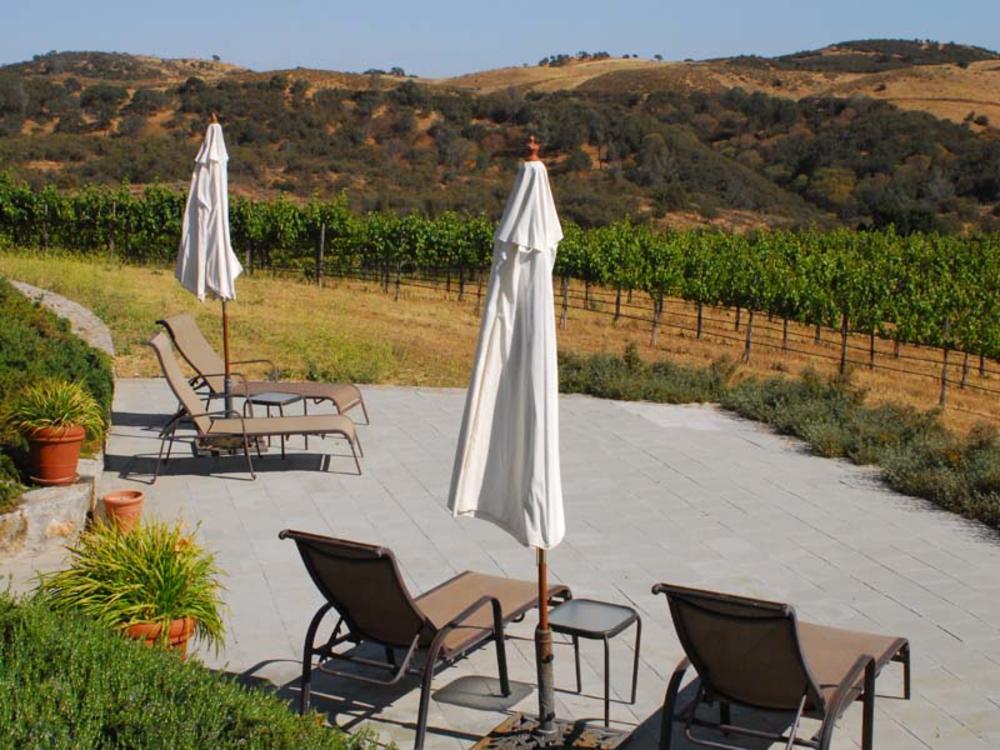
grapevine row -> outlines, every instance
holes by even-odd
[[[955,349],[992,358],[1000,358],[1000,235],[951,236],[928,234],[898,235],[892,230],[873,232],[765,231],[738,236],[714,231],[660,231],[625,220],[606,227],[587,230],[567,223],[555,270],[557,276],[615,290],[617,311],[625,294],[645,292],[655,326],[665,298],[680,297],[700,305],[733,307],[746,312],[748,357],[754,314],[762,312],[807,324],[840,328],[845,352],[848,332],[862,332],[903,342]],[[371,213],[363,216],[352,215],[344,197],[298,204],[281,197],[266,202],[234,197],[230,205],[233,244],[251,268],[296,267],[313,274],[322,237],[322,267],[334,272],[413,273],[447,268],[468,279],[491,264],[493,223],[482,216]],[[116,188],[89,187],[70,195],[49,187],[37,190],[0,176],[0,241],[19,246],[58,247],[84,252],[112,252],[126,261],[168,263],[175,257],[185,194],[163,187],[150,187],[139,193],[124,186]]]

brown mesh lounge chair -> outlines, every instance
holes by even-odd
[[[204,391],[209,401],[224,396],[224,361],[211,346],[205,338],[193,317],[186,312],[156,321],[166,329],[180,353],[197,374],[190,382],[196,390]],[[233,384],[233,395],[244,397],[268,392],[287,393],[301,396],[306,404],[311,399],[315,404],[325,400],[333,403],[340,415],[357,406],[361,406],[366,425],[371,422],[361,392],[355,385],[312,382],[254,381],[239,377]],[[268,364],[272,374],[278,372],[274,363],[267,359],[236,360],[230,365]]]
[[[244,417],[235,412],[206,412],[197,394],[184,375],[173,353],[169,337],[162,332],[154,335],[148,343],[155,351],[169,386],[180,403],[179,410],[160,431],[161,445],[153,478],[156,482],[162,461],[169,461],[176,429],[183,420],[190,419],[200,438],[234,437],[240,439],[251,477],[256,478],[250,453],[250,442],[259,448],[258,439],[271,436],[316,435],[323,436],[330,434],[340,435],[350,443],[358,474],[362,474],[358,454],[363,455],[354,425],[349,418],[341,415],[315,415],[270,417],[264,418]],[[166,457],[162,456],[164,445],[168,445]],[[282,458],[286,455],[282,440]]]
[[[862,748],[872,750],[876,676],[889,661],[903,662],[904,698],[910,698],[910,651],[907,639],[846,630],[800,622],[790,605],[659,583],[652,588],[653,594],[666,594],[673,621],[686,656],[677,666],[667,689],[662,718],[660,748],[670,749],[672,723],[683,720],[687,739],[696,744],[716,748],[733,748],[737,746],[693,736],[692,727],[710,727],[731,735],[754,737],[824,750],[829,748],[835,723],[855,699],[863,702]],[[756,709],[794,713],[789,732],[783,735],[731,724],[730,704]],[[693,665],[700,679],[695,699],[679,713],[675,708],[684,673]],[[698,705],[717,701],[721,707],[718,723],[695,715]],[[818,719],[821,723],[816,735],[808,739],[797,736],[802,717]]]
[[[278,537],[294,539],[310,577],[327,601],[316,613],[307,629],[303,654],[300,711],[308,711],[314,656],[318,659],[317,669],[332,675],[382,685],[396,685],[406,674],[420,675],[422,683],[414,749],[420,750],[424,742],[433,672],[452,663],[490,640],[495,641],[502,694],[510,695],[504,644],[504,626],[539,604],[537,583],[515,580],[466,571],[415,598],[410,596],[390,549],[285,529]],[[337,647],[343,644],[371,643],[384,648],[385,662],[337,651]],[[385,678],[340,671],[331,666],[337,659],[388,672]],[[319,646],[315,641],[320,623],[332,609],[338,617],[330,638]],[[571,598],[569,587],[556,585],[548,587],[548,598]]]

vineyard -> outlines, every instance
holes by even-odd
[[[839,365],[843,370],[860,333],[867,337],[866,365],[906,370],[906,356],[899,351],[900,343],[937,347],[940,351],[941,403],[946,399],[950,356],[962,357],[962,387],[971,368],[985,374],[988,359],[1000,358],[1000,236],[987,234],[964,237],[930,234],[897,235],[892,229],[874,232],[832,231],[763,232],[741,236],[707,231],[663,232],[626,221],[588,230],[566,223],[556,266],[557,299],[564,320],[570,305],[605,312],[616,319],[645,320],[653,341],[665,325],[665,302],[677,298],[691,303],[689,330],[700,339],[713,308],[733,308],[743,360],[751,359],[755,345],[794,350],[802,324],[815,327],[816,340],[824,327],[839,330]],[[263,203],[235,197],[231,205],[231,235],[249,273],[257,269],[292,272],[320,283],[325,275],[375,279],[387,292],[404,284],[439,283],[459,294],[481,294],[492,255],[493,223],[483,216],[370,213],[361,217],[350,213],[344,196],[332,201],[297,204],[283,198]],[[37,190],[0,178],[0,242],[29,247],[61,247],[84,253],[111,253],[125,262],[169,263],[176,253],[184,195],[164,188],[148,188],[139,195],[127,189],[88,188],[70,195],[51,188]],[[883,338],[895,346],[891,355],[876,345]],[[903,361],[876,363],[876,351],[882,357]]]

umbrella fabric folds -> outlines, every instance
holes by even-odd
[[[488,520],[506,530],[523,545],[549,549],[561,542],[565,532],[559,456],[557,353],[551,274],[562,233],[543,162],[527,161],[522,164],[494,239],[494,255],[471,382],[468,392],[451,483],[449,506],[456,516],[472,516]]]
[[[222,319],[225,374],[224,387],[226,412],[232,412],[227,301],[236,298],[235,280],[243,270],[231,246],[229,222],[227,165],[228,157],[221,126],[216,121],[212,122],[208,127],[205,139],[195,159],[195,167],[185,208],[181,238],[175,270],[175,275],[182,285],[204,302],[206,295],[222,299]]]
[[[217,122],[208,126],[205,139],[196,157],[194,171],[184,213],[182,235],[175,271],[176,276],[183,286],[203,301],[207,295],[224,300],[235,299],[235,280],[243,270],[231,246],[229,226],[227,166],[228,158],[221,127]]]

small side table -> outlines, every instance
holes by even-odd
[[[577,692],[582,692],[579,639],[603,640],[604,650],[604,726],[610,725],[610,663],[609,640],[624,631],[634,623],[636,628],[631,695],[630,705],[636,702],[637,681],[642,625],[640,616],[632,607],[587,599],[571,599],[552,610],[549,619],[551,631],[571,636],[574,650],[577,686]]]
[[[280,416],[285,416],[284,407],[304,400],[300,394],[277,392],[263,392],[246,397],[243,406],[243,414],[246,418],[248,409],[252,412],[252,405],[264,406],[266,410],[266,416],[270,418],[272,407],[276,407]],[[285,457],[285,435],[280,436],[281,443],[282,457]],[[305,447],[308,448],[308,437],[305,437],[306,443]],[[268,445],[270,445],[270,437],[268,437]]]

